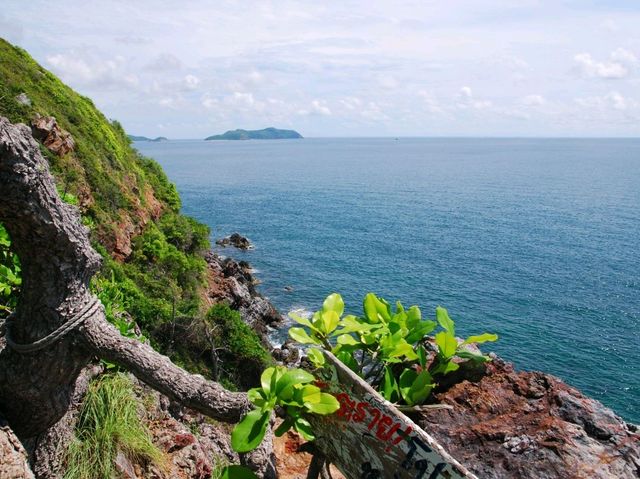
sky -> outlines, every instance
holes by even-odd
[[[26,49],[36,60],[82,94],[89,96],[108,117],[120,121],[130,134],[176,138],[201,138],[231,129],[292,128],[309,137],[398,136],[640,136],[640,1],[553,0],[323,1],[58,0],[0,0],[0,37]]]

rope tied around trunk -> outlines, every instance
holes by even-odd
[[[12,313],[7,319],[5,323],[5,339],[8,346],[15,351],[22,354],[34,352],[41,350],[53,344],[74,329],[78,327],[85,321],[94,315],[99,310],[101,303],[97,297],[93,296],[89,302],[75,315],[70,319],[62,324],[55,330],[44,337],[28,344],[17,343],[11,338],[10,327],[12,322],[15,321],[15,313]]]

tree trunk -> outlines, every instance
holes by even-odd
[[[7,324],[5,329],[15,344],[30,344],[45,337],[59,328],[95,299],[89,289],[89,281],[99,268],[102,259],[90,246],[87,229],[82,226],[77,208],[61,202],[48,167],[26,125],[12,125],[7,119],[0,117],[0,219],[11,236],[13,246],[21,261],[23,280],[22,289],[14,320]],[[14,350],[5,338],[0,338],[0,410],[20,439],[28,443],[45,432],[65,415],[72,400],[78,375],[95,355],[127,368],[141,380],[170,398],[216,419],[236,423],[250,407],[245,394],[228,392],[221,386],[198,375],[191,375],[171,363],[169,359],[140,342],[122,337],[116,329],[106,321],[101,304],[97,312],[62,337],[38,351],[26,353]]]

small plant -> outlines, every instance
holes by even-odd
[[[139,462],[149,462],[163,466],[164,454],[152,443],[149,433],[138,417],[138,403],[135,397],[132,383],[125,374],[106,374],[91,384],[84,401],[75,433],[76,437],[67,451],[67,470],[63,479],[110,479],[116,476],[115,460],[119,450],[130,459]]]
[[[309,422],[304,418],[304,414],[316,414],[325,415],[333,413],[339,409],[339,404],[336,398],[329,394],[321,392],[320,388],[312,384],[315,379],[313,375],[301,369],[289,369],[279,366],[266,369],[261,376],[261,386],[248,391],[248,398],[256,408],[247,414],[243,420],[233,428],[231,440],[233,449],[238,452],[247,452],[256,448],[263,439],[273,411],[278,405],[284,409],[286,417],[282,424],[276,429],[275,434],[280,436],[293,427],[301,436],[308,440],[313,440],[314,436]]]
[[[398,301],[394,310],[388,302],[372,293],[366,295],[363,302],[363,315],[359,317],[352,315],[343,316],[344,302],[339,294],[333,293],[326,298],[321,309],[308,319],[293,314],[289,316],[304,327],[292,327],[289,331],[290,337],[300,343],[319,346],[334,353],[341,361],[377,389],[385,399],[395,402],[403,402],[410,406],[421,404],[427,400],[440,378],[458,369],[460,359],[484,362],[490,359],[486,356],[470,351],[466,346],[497,340],[497,335],[486,333],[470,337],[459,344],[455,334],[455,327],[445,308],[436,307],[436,321],[422,319],[420,309],[415,305],[407,309]],[[324,365],[324,357],[319,349],[313,347],[308,350],[308,358],[318,368]],[[438,352],[430,354],[426,344],[433,340]],[[443,329],[432,338],[427,336],[439,326]]]
[[[20,263],[18,257],[11,250],[11,242],[8,233],[0,222],[0,318],[8,316],[14,309],[16,305],[20,287],[22,283]]]

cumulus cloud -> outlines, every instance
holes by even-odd
[[[488,100],[480,100],[475,98],[472,89],[468,86],[463,86],[460,90],[457,98],[458,100],[457,104],[458,108],[463,109],[468,109],[483,110],[492,107],[492,102]]]
[[[184,87],[189,90],[195,90],[198,86],[200,83],[200,79],[194,75],[189,74],[184,77],[183,82]]]
[[[528,95],[526,96],[521,99],[521,103],[526,106],[542,106],[546,104],[547,100],[541,95],[535,94],[531,94],[533,95]]]
[[[636,56],[631,51],[621,48],[619,48],[611,52],[609,61],[597,61],[588,53],[581,53],[574,56],[574,62],[578,70],[583,76],[590,77],[596,77],[606,79],[618,79],[625,78],[629,73],[630,67],[636,65],[638,61]]]
[[[592,109],[611,109],[619,111],[625,111],[638,108],[640,105],[637,101],[625,97],[617,91],[612,91],[602,96],[594,96],[575,99],[576,104],[582,107]]]
[[[165,72],[179,70],[183,67],[183,63],[179,58],[172,54],[168,53],[163,53],[156,56],[151,62],[146,65],[146,69],[151,71],[160,72]]]
[[[302,116],[314,115],[327,116],[331,116],[332,114],[331,110],[327,105],[326,101],[322,100],[315,99],[310,102],[309,108],[303,108],[298,110],[297,113]]]
[[[128,66],[123,56],[119,56],[109,59],[103,59],[96,55],[87,55],[82,53],[71,51],[73,52],[55,54],[47,57],[46,61],[53,71],[58,74],[64,79],[73,79],[74,83],[86,85],[96,85],[105,88],[112,88],[120,86],[124,86],[129,88],[138,86],[139,82],[138,76],[128,71]]]

